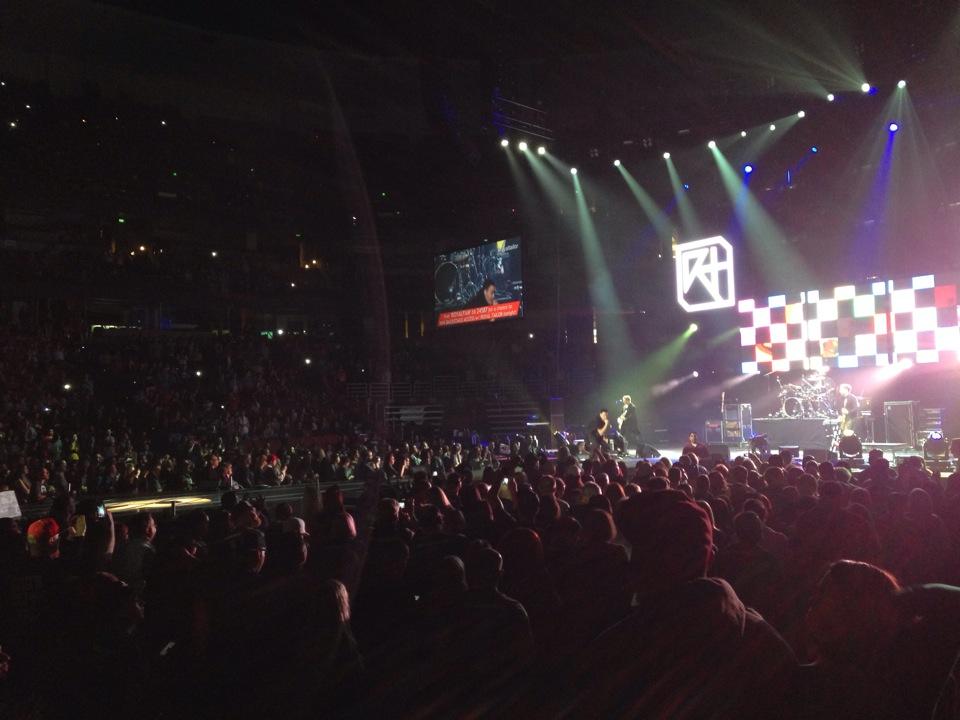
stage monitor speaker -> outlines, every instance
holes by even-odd
[[[778,448],[778,453],[789,452],[795,458],[799,456],[800,450],[800,445],[780,445]]]
[[[729,461],[731,454],[729,445],[723,444],[709,444],[708,447],[709,453],[711,458],[720,457],[723,462]]]
[[[655,458],[659,459],[663,454],[658,449],[651,445],[642,442],[637,449],[637,458]]]
[[[836,462],[839,458],[838,453],[822,448],[804,448],[803,455],[804,460],[810,458],[815,459],[818,463],[823,462]]]
[[[896,443],[914,447],[916,440],[916,431],[917,403],[913,401],[884,401],[885,443]]]

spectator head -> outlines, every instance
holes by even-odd
[[[820,494],[823,502],[827,503],[834,508],[842,508],[845,504],[844,488],[841,483],[834,481],[822,482],[820,488]]]
[[[616,529],[612,515],[604,510],[596,508],[591,508],[583,517],[583,525],[581,533],[581,537],[586,544],[603,543],[612,542],[616,535]]]
[[[131,537],[137,539],[144,539],[151,542],[157,534],[157,526],[154,517],[150,512],[146,513],[139,513],[132,518],[128,523]]]
[[[254,528],[245,528],[239,535],[237,548],[238,554],[238,561],[242,570],[259,574],[263,568],[266,558],[266,545],[264,533]]]
[[[195,540],[203,540],[208,536],[211,522],[210,517],[204,510],[197,509],[190,513],[187,518],[187,527]]]
[[[734,520],[734,528],[738,539],[743,543],[754,547],[759,546],[762,538],[763,523],[761,519],[755,512],[749,511],[744,511],[737,515]]]
[[[434,596],[457,598],[467,591],[466,570],[463,562],[458,556],[450,555],[441,559],[433,575],[433,582],[431,586],[431,591]]]
[[[535,519],[535,526],[540,529],[548,529],[561,517],[561,509],[558,500],[553,494],[549,495],[542,495]]]
[[[243,500],[236,505],[232,513],[234,527],[240,530],[248,528],[259,528],[262,522],[260,515],[256,508],[250,502]]]
[[[505,578],[514,582],[522,582],[530,578],[532,574],[542,569],[544,562],[544,553],[540,536],[533,530],[526,528],[513,528],[503,538],[500,543]]]
[[[872,504],[872,498],[869,490],[863,487],[855,487],[850,493],[849,500],[851,504],[857,504],[869,509]]]
[[[732,469],[730,473],[730,482],[734,484],[746,485],[749,475],[749,469],[742,465],[738,465]]]
[[[801,498],[812,498],[817,496],[818,485],[817,478],[812,475],[807,473],[802,473],[797,479],[796,487]]]
[[[821,481],[825,482],[830,481],[835,479],[834,472],[834,465],[828,461],[824,461],[819,464],[818,468]]]
[[[341,513],[345,511],[343,494],[338,485],[332,485],[323,492],[323,508],[324,512],[334,514]]]
[[[743,503],[743,512],[753,512],[765,523],[768,516],[768,509],[761,499],[757,498],[749,498]]]
[[[316,596],[319,626],[324,628],[341,626],[349,622],[351,614],[349,599],[349,595],[344,584],[335,579],[329,579],[322,582],[317,589]]]
[[[786,476],[784,471],[782,468],[774,467],[770,467],[763,473],[763,479],[766,486],[772,489],[777,489],[782,487],[785,483]]]
[[[387,497],[379,500],[377,507],[377,516],[376,523],[378,527],[395,527],[399,521],[400,507],[399,503],[396,499]]]
[[[274,517],[277,521],[282,522],[294,516],[294,511],[292,505],[289,503],[279,503],[275,508],[274,513]]]
[[[34,558],[47,559],[54,559],[60,556],[59,540],[60,526],[54,518],[45,518],[33,522],[27,528],[27,543],[30,556]]]
[[[907,513],[911,518],[919,519],[928,517],[933,514],[933,505],[931,497],[927,491],[921,488],[914,488],[908,493],[907,508]]]
[[[806,617],[806,626],[810,641],[819,661],[830,666],[853,666],[860,668],[891,642],[898,629],[899,615],[896,597],[899,589],[896,579],[887,572],[867,563],[843,560],[833,564],[821,580]]]
[[[468,586],[472,590],[488,591],[496,589],[503,571],[503,560],[500,553],[486,545],[478,543],[470,547],[467,553],[465,566]]]
[[[549,495],[555,495],[557,486],[556,478],[551,475],[542,475],[537,482],[537,493],[542,496]]]
[[[713,524],[706,512],[681,493],[673,491],[643,492],[625,502],[620,507],[620,530],[632,546],[631,566],[638,589],[642,591],[667,587],[705,576],[713,556]]]

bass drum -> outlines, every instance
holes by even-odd
[[[440,264],[435,271],[435,298],[438,305],[447,306],[461,301],[462,295],[460,272],[456,265],[451,262],[447,261]]]
[[[804,416],[804,403],[801,398],[794,396],[787,396],[782,399],[781,408],[781,413],[783,416],[796,419]]]

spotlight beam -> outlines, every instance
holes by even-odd
[[[682,226],[685,232],[684,237],[694,238],[702,235],[701,224],[680,178],[672,159],[668,158],[665,162],[667,167]]]
[[[669,239],[672,235],[672,228],[668,217],[660,208],[647,191],[637,182],[628,169],[620,165],[618,169],[631,192],[655,230],[658,239]]]
[[[743,181],[743,176],[733,168],[720,149],[714,149],[712,153],[719,169],[722,182],[732,203],[735,217],[754,254],[762,259],[763,267],[790,267],[793,275],[803,284],[810,283],[810,274],[801,256],[790,248],[789,242],[775,221],[763,207]]]

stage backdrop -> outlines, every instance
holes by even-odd
[[[960,358],[960,312],[956,282],[925,275],[904,281],[882,280],[824,290],[810,290],[789,295],[772,296],[764,300],[745,299],[739,301],[742,372],[746,374],[832,367],[840,368],[879,367],[905,362],[920,363],[957,362]]]

